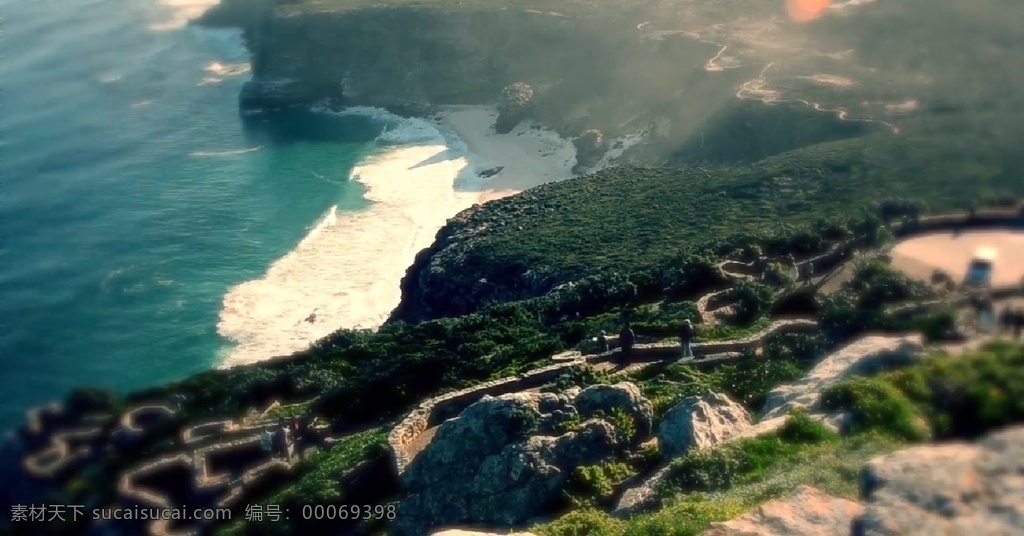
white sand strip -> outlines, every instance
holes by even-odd
[[[440,118],[466,145],[470,165],[478,172],[500,167],[501,171],[488,178],[481,178],[481,202],[514,194],[539,185],[571,178],[573,174],[572,169],[576,162],[576,155],[571,140],[561,138],[558,134],[525,121],[507,134],[497,134],[493,128],[497,113],[496,106],[452,106],[439,109]]]

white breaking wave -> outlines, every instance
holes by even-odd
[[[377,140],[388,148],[364,161],[352,170],[350,178],[365,185],[369,208],[348,214],[331,207],[294,250],[272,264],[264,276],[231,288],[224,298],[217,331],[235,344],[222,359],[221,368],[251,363],[305,349],[316,340],[340,328],[377,328],[398,304],[401,297],[399,282],[419,251],[429,246],[448,218],[478,201],[479,193],[460,193],[453,188],[460,176],[469,173],[467,158],[451,145],[431,122],[419,119],[401,119],[380,110],[364,108],[344,111],[339,114],[368,114],[385,120],[390,126]]]
[[[251,68],[248,63],[226,64],[218,62],[212,62],[204,67],[204,71],[220,77],[241,75],[250,72]]]
[[[263,148],[263,145],[251,148],[234,150],[218,151],[195,151],[189,154],[190,156],[197,157],[208,157],[229,156],[248,153],[258,151]]]
[[[218,62],[212,62],[204,67],[204,72],[211,74],[202,78],[198,84],[200,86],[216,84],[223,82],[226,78],[238,76],[246,74],[250,72],[251,68],[248,63],[227,64]]]

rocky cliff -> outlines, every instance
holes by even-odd
[[[645,127],[657,116],[671,116],[677,113],[658,105],[677,100],[682,87],[728,102],[738,81],[752,74],[744,69],[714,77],[696,77],[694,68],[713,56],[717,46],[682,34],[654,38],[637,28],[653,8],[647,5],[636,7],[564,4],[545,6],[495,6],[383,3],[365,5],[354,1],[288,2],[269,0],[226,0],[198,21],[209,26],[242,26],[252,56],[253,78],[243,89],[239,99],[243,109],[275,108],[326,100],[338,105],[369,105],[412,114],[425,114],[435,105],[494,103],[505,87],[524,82],[536,90],[531,111],[533,118],[569,136],[597,128],[607,139]]]

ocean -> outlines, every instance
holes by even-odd
[[[336,114],[314,109],[241,117],[236,95],[249,74],[248,59],[238,32],[188,27],[186,22],[211,4],[211,0],[0,0],[4,21],[0,43],[0,303],[0,429],[18,424],[26,407],[62,397],[74,386],[91,385],[126,391],[178,379],[209,368],[249,363],[299,350],[337,328],[378,326],[400,299],[399,281],[417,251],[429,245],[441,224],[475,199],[455,187],[477,177],[455,137],[430,121],[399,118],[371,108]]]

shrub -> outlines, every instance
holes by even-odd
[[[712,450],[701,450],[693,451],[678,459],[672,463],[669,476],[664,482],[665,486],[658,491],[658,495],[665,495],[674,490],[680,490],[689,492],[698,491],[714,491],[728,489],[736,483],[741,467],[740,461],[734,448],[719,448]]]
[[[782,360],[756,359],[749,359],[733,364],[721,365],[710,375],[712,384],[751,410],[759,409],[764,403],[769,392],[778,385],[800,379],[806,371],[806,365],[791,359]]]
[[[919,440],[927,438],[927,432],[921,422],[922,415],[938,439],[959,438],[973,439],[995,428],[1024,420],[1024,345],[994,344],[982,350],[952,359],[936,358],[902,370],[871,378],[855,378],[829,389],[823,394],[822,403],[830,409],[851,411],[854,418],[851,424],[858,431],[879,430],[904,439]]]
[[[586,387],[592,385],[610,383],[611,379],[607,373],[601,372],[589,365],[571,368],[560,374],[556,379],[553,386],[554,392],[560,392],[565,391],[573,387]]]
[[[827,389],[822,396],[822,404],[827,410],[849,412],[850,420],[848,425],[850,433],[861,433],[869,431],[879,431],[890,434],[895,437],[912,441],[921,441],[927,439],[929,434],[922,426],[915,407],[907,397],[883,378],[858,377]]]
[[[929,342],[949,340],[957,331],[957,324],[956,311],[949,308],[942,309],[928,312],[910,319],[909,324],[911,330],[921,332]]]
[[[632,469],[625,463],[614,461],[610,461],[601,464],[575,467],[568,488],[572,501],[577,505],[590,504],[602,504],[611,499],[617,486],[633,474]]]
[[[951,359],[937,358],[916,366],[888,374],[885,379],[917,405],[932,425],[938,438],[975,438],[995,428],[1024,421],[1024,345],[993,344],[977,352]]]
[[[766,314],[771,309],[773,301],[773,293],[770,287],[746,281],[740,281],[733,287],[732,296],[736,300],[733,309],[732,321],[741,325],[746,325]]]
[[[838,435],[833,432],[820,422],[812,419],[804,411],[797,411],[792,413],[781,429],[777,432],[777,436],[784,442],[794,444],[816,444],[837,439]]]
[[[620,438],[627,441],[636,439],[637,429],[636,422],[633,416],[624,409],[620,407],[616,407],[609,413],[602,411],[597,411],[593,417],[604,420],[613,426]]]

